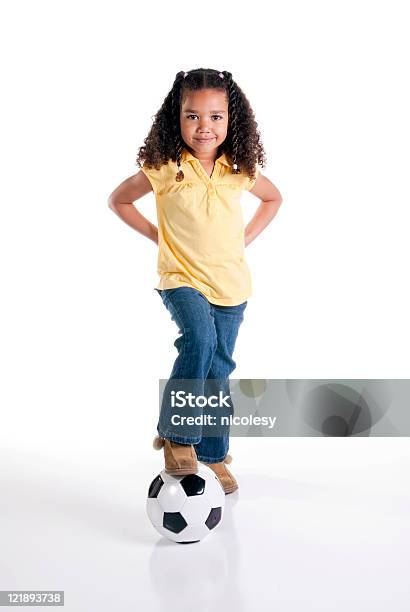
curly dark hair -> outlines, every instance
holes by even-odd
[[[140,146],[136,163],[140,168],[142,160],[148,169],[153,167],[157,170],[170,159],[177,162],[179,179],[183,180],[183,174],[180,168],[181,154],[184,143],[182,139],[180,127],[180,108],[186,92],[204,89],[218,89],[226,92],[228,103],[228,126],[227,135],[224,141],[218,148],[217,157],[225,153],[230,162],[237,165],[236,169],[232,169],[233,174],[242,172],[250,178],[255,179],[255,165],[265,166],[265,155],[253,111],[248,100],[243,92],[234,80],[230,72],[203,68],[198,68],[187,72],[181,71],[177,73],[172,87],[158,112],[153,117],[153,123],[148,135],[144,140],[145,146]]]

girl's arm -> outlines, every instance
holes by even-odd
[[[158,228],[142,215],[132,203],[152,191],[152,185],[141,169],[138,173],[124,180],[110,195],[108,199],[108,206],[126,223],[135,230],[153,241],[158,245]]]
[[[262,200],[255,214],[245,228],[245,247],[257,237],[262,231],[272,220],[275,216],[283,200],[281,194],[275,185],[265,176],[259,174],[253,187],[249,192]]]

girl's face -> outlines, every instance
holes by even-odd
[[[217,147],[220,146],[227,136],[228,124],[228,102],[225,91],[213,89],[205,89],[194,91],[188,91],[183,99],[180,112],[180,120],[181,134],[184,141],[193,151],[203,158],[213,158],[215,154]]]

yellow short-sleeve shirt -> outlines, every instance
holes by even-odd
[[[251,274],[244,255],[244,225],[240,198],[242,191],[252,189],[260,170],[255,167],[255,180],[243,174],[232,174],[231,165],[224,153],[216,159],[210,178],[202,165],[187,149],[183,148],[181,158],[181,168],[185,174],[182,182],[174,180],[178,170],[177,163],[170,160],[159,169],[142,167],[141,169],[150,181],[155,196],[158,222],[158,254],[157,269],[160,279],[157,289],[168,289],[183,286],[190,286],[200,291],[213,305],[234,306],[242,303],[252,295]]]

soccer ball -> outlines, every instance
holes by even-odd
[[[155,529],[162,535],[175,542],[182,543],[191,543],[200,541],[210,533],[222,521],[225,501],[225,494],[221,484],[215,473],[207,466],[198,463],[198,471],[192,474],[181,476],[170,475],[164,470],[154,478],[149,487],[147,503],[146,507],[148,516]]]

